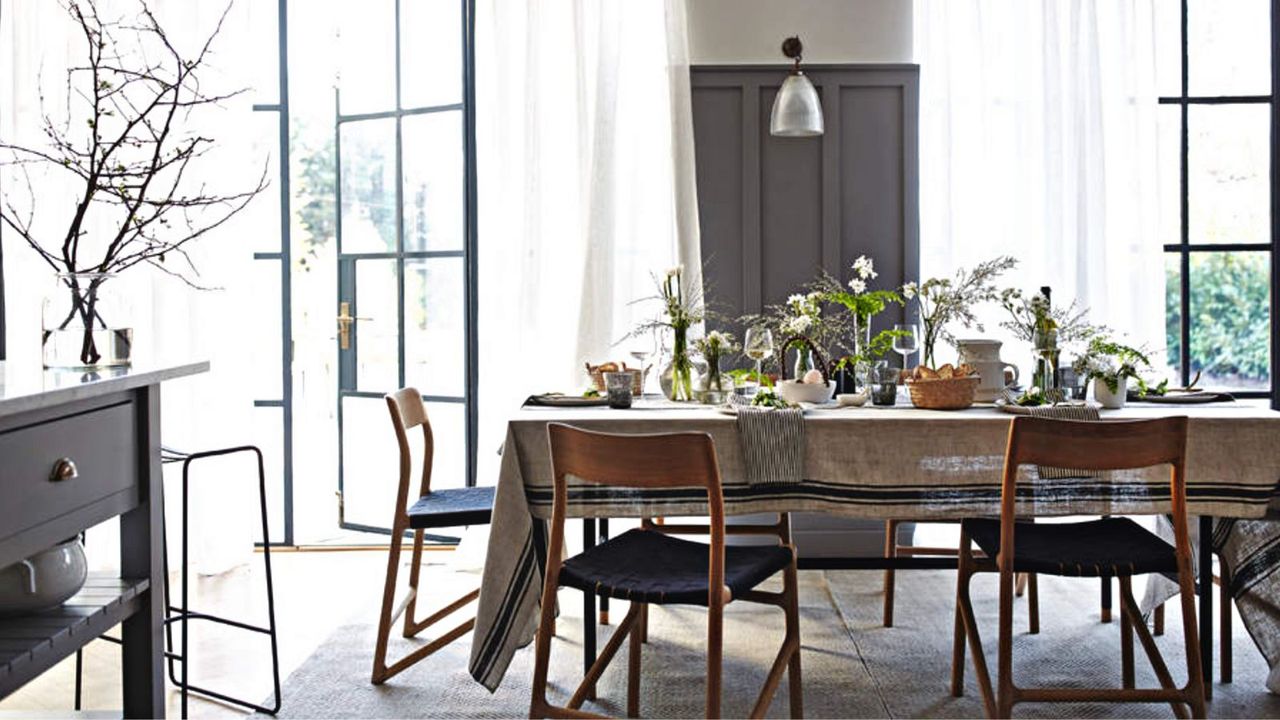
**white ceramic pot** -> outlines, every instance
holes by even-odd
[[[997,340],[981,339],[960,339],[956,342],[960,363],[974,366],[980,377],[980,382],[974,397],[977,402],[992,402],[1000,396],[1004,388],[1017,383],[1019,373],[1017,367],[1000,359],[1001,342]],[[1012,370],[1012,382],[1006,382],[1007,370]]]
[[[784,380],[777,383],[776,392],[782,399],[790,403],[813,403],[817,404],[829,402],[834,393],[836,384],[833,380],[825,383],[803,383],[793,380]]]
[[[0,616],[25,615],[58,606],[77,593],[84,585],[87,575],[87,564],[82,546],[78,538],[73,538],[21,561],[0,569]]]
[[[1121,378],[1117,384],[1117,392],[1112,393],[1101,378],[1093,378],[1093,391],[1095,399],[1103,408],[1112,409],[1118,409],[1124,407],[1127,397],[1127,378]]]

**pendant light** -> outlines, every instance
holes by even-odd
[[[794,66],[776,95],[771,115],[770,132],[773,136],[796,137],[806,137],[823,135],[824,125],[820,99],[811,81],[800,69],[802,44],[797,36],[788,38],[782,42],[782,51],[785,56],[794,60]]]

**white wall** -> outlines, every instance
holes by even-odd
[[[691,62],[697,64],[776,63],[787,62],[779,50],[784,37],[798,34],[804,43],[804,62],[822,63],[911,62],[913,58],[912,39],[912,0],[687,0],[688,30]]]

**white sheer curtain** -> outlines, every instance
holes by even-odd
[[[1160,237],[1153,0],[916,0],[915,45],[921,69],[920,151],[921,277],[941,275],[1003,253],[1019,258],[1021,267],[1006,280],[1028,292],[1046,284],[1054,289],[1055,304],[1077,299],[1091,310],[1091,321],[1111,326],[1156,351],[1164,347],[1164,265]],[[987,308],[987,335],[1000,337],[1001,310]]]
[[[612,347],[642,315],[655,309],[630,303],[653,292],[650,276],[680,262],[695,276],[700,270],[684,1],[630,2],[623,0],[480,0],[477,12],[477,118],[478,126],[481,410],[480,481],[492,482],[506,418],[529,393],[553,390],[571,392],[584,386],[583,360],[626,359],[621,348]]]
[[[134,299],[135,358],[139,365],[196,359],[211,360],[211,373],[166,385],[163,396],[162,423],[164,444],[191,451],[251,443],[253,349],[247,341],[256,315],[251,263],[256,233],[279,233],[274,221],[264,222],[264,213],[275,198],[269,189],[243,214],[189,247],[201,284],[214,289],[203,291],[142,265],[114,280]],[[67,115],[66,70],[70,63],[83,64],[83,35],[59,2],[6,1],[0,21],[0,139],[29,146],[41,146],[43,112],[58,121]],[[256,465],[231,461],[192,475],[192,562],[203,572],[217,572],[245,562],[251,555],[256,509]],[[40,310],[42,297],[53,285],[53,272],[12,232],[4,232],[8,357],[10,363],[39,366],[40,360]],[[251,117],[252,95],[245,95],[198,119],[194,129],[217,140],[219,148],[194,174],[213,191],[252,187],[262,171],[266,149],[256,144]],[[249,87],[255,57],[247,51],[252,2],[233,3],[220,37],[204,89]],[[174,43],[189,52],[211,32],[228,5],[226,0],[152,0],[149,4]],[[55,237],[63,234],[78,185],[36,174],[35,217],[41,231]],[[115,524],[90,533],[89,556],[94,567],[111,567],[117,559]],[[24,186],[10,171],[0,178],[0,190],[21,208],[30,204]],[[100,0],[98,6],[104,17],[133,17],[139,6],[136,0]],[[178,534],[178,476],[170,468],[168,504],[171,536]],[[110,222],[101,217],[89,230],[88,242],[110,230]]]

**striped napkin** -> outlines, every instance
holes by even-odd
[[[1028,408],[1028,415],[1058,419],[1089,421],[1100,421],[1100,415],[1097,407],[1089,404],[1061,404]],[[1048,479],[1087,478],[1097,477],[1092,471],[1044,467],[1037,467],[1039,478]]]
[[[769,409],[753,407],[746,405],[736,405],[736,421],[740,446],[748,484],[774,484],[797,483],[803,480],[804,472],[805,443],[803,411],[799,409]]]

